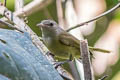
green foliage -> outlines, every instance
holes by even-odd
[[[107,8],[109,9],[118,3],[118,0],[106,0]]]
[[[120,20],[120,10],[117,10],[114,14],[114,18],[112,19],[115,19]]]

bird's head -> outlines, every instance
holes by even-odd
[[[42,21],[38,24],[37,25],[40,29],[41,27],[42,32],[45,33],[43,32],[48,33],[56,33],[57,32],[58,33],[61,29],[57,23],[55,21],[51,20],[44,20]]]
[[[48,29],[56,28],[58,26],[56,22],[52,20],[44,20],[42,21],[38,24],[37,25],[38,27],[43,28],[50,28]]]

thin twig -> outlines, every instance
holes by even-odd
[[[26,5],[21,9],[18,10],[14,12],[15,15],[20,16],[24,15],[25,12],[27,16],[41,9],[42,9],[52,2],[54,0],[35,0]],[[24,11],[24,12],[23,13],[23,11]]]
[[[23,10],[24,4],[24,0],[15,0],[15,11],[17,11],[21,9]],[[23,19],[25,23],[28,23],[27,17],[24,11],[22,12],[24,13],[22,18],[20,19]]]
[[[82,59],[84,70],[84,74],[85,80],[93,80],[92,77],[91,67],[90,58],[88,47],[88,44],[86,40],[81,40],[80,43],[80,48]]]
[[[4,25],[5,26],[7,26],[13,29],[15,29],[21,32],[23,32],[23,31],[17,28],[13,25],[7,22],[3,21],[0,19],[0,23]]]
[[[68,32],[71,30],[79,27],[89,23],[98,19],[114,11],[118,8],[120,7],[120,1],[119,3],[109,10],[95,17],[94,18],[84,22],[77,25],[66,30]]]
[[[104,80],[109,76],[107,75],[104,76],[100,79],[97,80]]]
[[[15,11],[16,11],[24,7],[24,0],[15,0]]]
[[[13,13],[17,16],[23,17],[24,14],[26,14],[26,16],[27,16],[41,9],[42,9],[46,6],[50,4],[53,0],[35,0],[26,5],[21,9],[18,10]],[[4,20],[2,21],[6,21],[9,20],[4,17],[0,19]]]

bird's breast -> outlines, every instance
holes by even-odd
[[[66,45],[61,44],[57,38],[56,39],[49,37],[44,37],[43,40],[48,49],[57,56],[63,58],[63,57],[68,58],[69,58],[69,47],[65,46]]]
[[[50,51],[57,56],[65,59],[69,58],[70,54],[74,55],[75,54],[77,53],[75,52],[80,52],[78,50],[73,47],[67,46],[63,44],[56,38],[47,37],[43,37],[43,40],[45,44]]]
[[[53,42],[51,38],[49,37],[43,37],[43,40],[46,45],[46,46],[50,46]]]

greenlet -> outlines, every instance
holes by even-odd
[[[66,59],[70,59],[69,58],[71,54],[73,58],[74,57],[80,58],[80,41],[72,35],[64,30],[60,27],[59,26],[55,21],[51,20],[42,20],[44,21],[40,21],[42,22],[36,25],[41,29],[42,33],[42,37],[43,41],[48,49],[56,56],[60,58]],[[109,53],[110,51],[102,49],[91,47],[89,47],[89,51],[97,51],[105,53]]]

